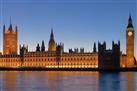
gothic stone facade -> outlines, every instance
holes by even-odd
[[[61,44],[55,44],[53,32],[53,29],[52,29],[48,46],[48,50],[46,52],[45,49],[45,45],[43,40],[42,42],[41,49],[38,43],[35,51],[32,52],[28,51],[28,47],[25,47],[25,45],[21,46],[20,47],[20,52],[18,56],[17,51],[18,46],[17,31],[17,26],[13,32],[12,25],[10,25],[10,27],[6,30],[4,25],[3,30],[3,54],[0,54],[0,67],[10,67],[14,68],[21,67],[36,67],[55,68],[98,68],[99,60],[98,53],[96,50],[96,45],[94,42],[93,52],[84,52],[84,49],[80,49],[80,51],[77,49],[74,50],[70,49],[69,52],[64,52],[64,44],[60,43]],[[134,49],[134,30],[133,28],[131,16],[130,15],[126,32],[126,49],[127,54],[122,54],[122,52],[118,53],[120,54],[120,67],[133,67],[135,66]],[[110,58],[109,56],[108,58]],[[113,61],[115,61],[114,59]]]
[[[17,53],[18,43],[17,45],[18,41],[17,43],[18,39],[18,34],[17,36],[18,32],[17,25],[15,28],[15,32],[13,29],[11,23],[8,29],[6,29],[4,24],[3,29],[3,54],[6,55],[13,54],[17,54]]]
[[[0,67],[16,67],[14,68],[19,67],[37,67],[54,68],[59,68],[57,67],[62,68],[97,68],[98,66],[98,53],[70,53],[64,52],[60,54],[57,53],[59,52],[52,52],[47,51],[43,52],[25,52],[24,54],[20,55],[1,55],[0,58]]]

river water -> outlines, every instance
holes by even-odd
[[[0,91],[137,91],[137,72],[117,72],[113,73],[103,72],[81,72],[74,71],[70,72],[64,71],[25,71],[0,71]]]

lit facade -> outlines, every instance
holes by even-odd
[[[51,33],[49,42],[48,47],[48,51],[52,52],[55,51],[56,51],[56,46],[54,38],[53,29],[51,29]]]
[[[128,22],[128,25],[126,31],[126,51],[127,57],[126,66],[129,67],[133,67],[135,63],[134,58],[134,36],[135,38],[134,33],[134,29],[132,23],[132,19],[130,15]]]
[[[3,29],[3,54],[9,55],[10,54],[17,54],[17,53],[18,43],[17,45],[18,41],[17,43],[18,39],[18,30],[16,25],[15,30],[14,32],[14,29],[12,27],[11,23],[8,29],[6,29],[4,24]]]
[[[59,52],[51,52],[47,51],[43,52],[39,51],[41,52],[27,52],[27,51],[26,47],[23,46],[21,51],[23,51],[23,54],[19,55],[1,55],[0,58],[0,67],[16,67],[14,68],[19,67],[37,67],[54,68],[97,68],[98,66],[98,53],[74,53],[76,52],[72,53],[63,52],[60,54],[57,53]]]
[[[48,44],[48,48],[46,51],[44,41],[42,41],[41,47],[40,44],[37,44],[36,49],[36,51],[30,51],[28,50],[28,46],[22,45],[24,46],[20,46],[19,50],[19,54],[17,54],[17,31],[17,27],[14,29],[16,29],[15,33],[13,30],[11,33],[12,28],[11,24],[8,30],[7,30],[8,32],[5,31],[5,25],[3,28],[3,50],[3,54],[0,54],[0,67],[4,68],[5,67],[17,68],[20,67],[33,67],[52,68],[99,68],[99,54],[96,49],[96,43],[94,43],[93,50],[92,52],[84,52],[84,48],[78,49],[77,48],[73,50],[69,48],[69,52],[65,52],[64,49],[64,44],[62,43],[57,44],[54,39],[53,28],[51,31],[50,39]],[[129,21],[130,27],[127,27],[127,29],[126,34],[127,32],[126,39],[127,42],[126,45],[127,54],[121,54],[123,53],[119,51],[119,57],[115,57],[118,58],[119,58],[119,64],[118,64],[121,68],[124,67],[134,67],[135,65],[135,59],[131,59],[132,58],[134,58],[134,32],[133,27],[131,30],[132,21],[130,16]],[[130,33],[130,37],[128,31],[131,31],[133,35],[133,37]],[[8,37],[6,37],[6,34],[9,34],[7,33],[12,34]],[[111,59],[112,58],[108,56],[107,58],[109,58]],[[115,59],[113,61],[115,64]],[[111,52],[112,56],[114,55]],[[113,50],[115,51],[115,47]],[[102,55],[104,55],[103,53]],[[130,58],[131,60],[129,60]],[[112,60],[108,60],[110,61]],[[119,46],[120,48],[120,45]]]

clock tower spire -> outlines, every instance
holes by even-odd
[[[131,15],[130,14],[128,21],[128,23],[126,31],[126,52],[127,56],[126,61],[126,66],[129,67],[134,67],[135,63],[134,56],[134,28],[133,27]]]
[[[127,28],[133,28],[132,19],[130,14],[128,21],[128,24]]]

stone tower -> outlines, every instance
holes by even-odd
[[[6,55],[13,54],[17,54],[17,53],[18,49],[17,51],[18,41],[18,29],[16,25],[15,30],[12,28],[12,24],[10,24],[9,28],[6,29],[4,24],[3,29],[3,54]]]
[[[53,29],[51,29],[51,33],[49,42],[48,47],[48,51],[53,52],[51,51],[56,51],[56,46],[54,38]]]
[[[105,41],[102,45],[99,41],[98,46],[98,61],[99,61],[98,65],[100,70],[119,70],[120,68],[120,40],[118,43],[114,43],[114,40],[112,43],[112,49],[106,49],[106,43]]]
[[[133,67],[135,63],[134,58],[134,35],[135,37],[134,32],[134,28],[133,27],[132,20],[131,16],[129,16],[127,29],[126,30],[126,55],[127,53],[126,66],[129,67]]]

